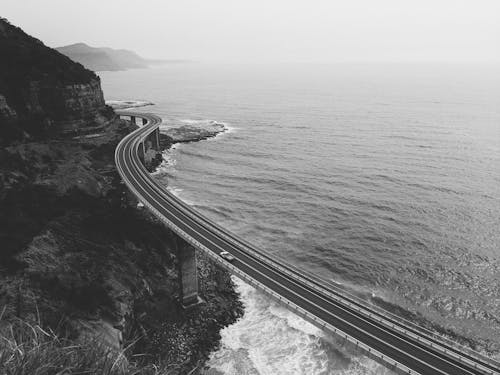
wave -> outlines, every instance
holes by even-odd
[[[168,185],[167,188],[168,191],[175,196],[180,199],[185,203],[191,206],[196,206],[197,204],[196,202],[186,197],[184,193],[184,189]]]
[[[329,374],[349,375],[354,374],[393,374],[389,370],[348,346],[341,340],[329,336],[322,331],[278,304],[262,293],[234,276],[233,280],[245,306],[245,314],[239,321],[221,331],[221,345],[220,349],[212,353],[207,364],[210,369],[207,373],[228,375],[247,374],[271,374],[275,375],[304,374],[310,375]]]
[[[404,87],[378,75],[366,76],[382,96],[367,95],[363,85],[352,85],[352,76],[333,67],[331,79],[304,91],[304,83],[310,80],[311,69],[298,70],[293,74],[271,71],[276,90],[265,92],[239,70],[205,70],[210,81],[199,82],[199,74],[188,74],[181,80],[170,74],[143,81],[132,91],[146,97],[154,92],[158,112],[166,116],[166,125],[185,126],[210,123],[211,119],[228,119],[227,128],[234,126],[241,130],[225,139],[227,131],[206,143],[178,146],[217,158],[199,168],[201,159],[171,149],[158,178],[165,178],[181,199],[195,199],[200,210],[243,237],[308,270],[341,282],[344,288],[369,301],[459,341],[451,331],[470,341],[470,345],[496,356],[500,355],[500,293],[498,256],[500,204],[498,197],[500,150],[497,140],[499,116],[496,104],[499,92],[490,70],[478,82],[476,73],[442,77],[425,86],[409,78]],[[248,291],[244,297],[249,311],[255,303],[256,314],[246,314],[235,327],[228,327],[220,350],[214,353],[213,373],[253,374],[278,372],[307,373],[359,374],[380,373],[380,367],[357,353],[349,351],[333,338],[312,332],[259,294]],[[123,95],[123,86],[118,81],[111,93],[115,99]],[[447,82],[460,83],[460,89],[450,91]],[[465,254],[474,254],[485,259],[463,259]],[[296,362],[297,357],[309,364],[306,369]],[[154,82],[155,88],[143,87],[143,82]],[[229,90],[234,94],[229,105],[226,99]],[[220,212],[223,205],[231,208],[232,212]],[[423,104],[440,100],[441,105]],[[195,111],[186,103],[197,103]]]

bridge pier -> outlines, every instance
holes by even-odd
[[[135,126],[136,124],[136,117],[134,116],[130,116],[130,120]]]
[[[161,153],[159,139],[159,129],[157,129],[150,134],[149,134],[143,142],[143,146],[144,162],[145,166],[149,168],[153,163],[156,160],[160,157]]]
[[[141,143],[140,141],[139,152],[139,157],[142,163],[144,164],[145,162],[145,157],[146,151],[144,141],[142,141]]]
[[[155,146],[156,151],[160,152],[160,132],[159,128],[156,128],[154,133],[155,141]]]
[[[198,305],[204,302],[200,297],[199,294],[197,271],[196,253],[194,247],[181,238],[177,236],[175,240],[178,260],[178,268],[179,280],[181,291],[181,301],[183,308],[188,309]]]

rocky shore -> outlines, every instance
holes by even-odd
[[[163,144],[167,149],[169,144],[195,142],[215,137],[220,133],[228,131],[227,127],[224,123],[213,120],[198,120],[184,121],[166,121],[161,130]],[[154,106],[153,102],[141,100],[110,100],[105,103],[116,110],[126,110],[149,106]]]
[[[217,122],[212,120],[201,123],[189,125],[183,125],[171,126],[163,132],[166,135],[171,139],[173,143],[184,143],[195,142],[208,139],[214,137],[218,134],[227,131],[226,126],[222,123]]]
[[[217,268],[200,253],[198,266],[201,294],[206,303],[190,311],[183,310],[178,300],[179,292],[177,265],[173,234],[145,210],[137,208],[137,202],[121,182],[114,166],[114,150],[119,140],[131,130],[131,124],[116,117],[112,109],[104,104],[98,77],[5,21],[0,19],[0,54],[11,57],[2,61],[0,77],[0,231],[0,334],[18,319],[40,325],[74,342],[94,340],[118,352],[128,347],[124,360],[168,370],[169,374],[198,373],[209,352],[217,346],[221,328],[235,321],[242,313],[242,307],[228,273]],[[37,48],[36,58],[24,52]],[[52,93],[48,103],[42,93]],[[44,89],[33,94],[32,87]],[[24,77],[18,83],[13,76]]]

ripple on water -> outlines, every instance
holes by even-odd
[[[154,100],[156,112],[180,119],[218,119],[238,129],[208,141],[182,145],[166,154],[166,161],[157,177],[182,198],[197,206],[204,214],[262,248],[316,274],[358,290],[363,298],[378,295],[380,305],[440,332],[454,332],[456,338],[498,356],[500,352],[499,296],[500,200],[500,155],[499,128],[500,74],[498,70],[470,67],[392,66],[318,66],[313,69],[298,66],[225,68],[200,64],[181,64],[160,69],[138,70],[109,74],[102,72],[103,89],[111,98],[142,97]],[[223,331],[222,350],[214,352],[210,363],[224,373],[298,373],[376,374],[384,370],[358,354],[350,352],[334,341],[297,326],[269,301],[245,286],[239,286],[248,311],[241,321]],[[142,82],[127,89],[124,82]]]

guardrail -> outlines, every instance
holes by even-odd
[[[217,225],[168,192],[150,177],[145,167],[141,164],[137,165],[154,186],[172,198],[172,202],[182,209],[184,213],[193,218],[201,219],[206,223],[225,240],[238,246],[244,246],[245,250],[264,263],[299,281],[318,293],[327,296],[361,315],[376,321],[393,330],[401,333],[461,362],[480,370],[487,374],[499,374],[492,367],[500,368],[498,362],[457,344],[430,331],[424,329],[404,319],[386,311],[328,282],[295,267],[267,254],[263,254],[251,245]],[[216,262],[251,285],[262,291],[314,325],[343,339],[359,348],[372,359],[382,363],[398,373],[407,374],[418,374],[418,373],[373,349],[344,332],[319,319],[291,301],[283,297],[256,280],[250,277],[233,265],[217,255],[183,231],[159,212],[129,184],[128,186],[141,202],[178,235],[189,243],[205,253]],[[145,131],[135,140],[134,149],[137,154],[138,145],[151,133],[156,130],[156,126]],[[119,111],[118,115],[140,117],[145,115],[133,112]],[[464,352],[477,361],[471,360],[460,355],[457,351]],[[142,123],[146,127],[150,125],[149,118],[145,116]],[[328,284],[331,289],[336,289],[334,293],[322,285]]]
[[[500,368],[500,364],[492,359],[486,357],[468,348],[466,348],[452,341],[402,318],[352,294],[325,280],[319,278],[295,267],[282,260],[278,260],[270,255],[267,255],[253,249],[252,245],[246,245],[245,249],[259,259],[272,265],[273,267],[290,276],[300,280],[305,284],[325,295],[326,295],[368,317],[374,319],[383,324],[387,327],[411,337],[428,345],[432,348],[439,350],[443,353],[467,364],[477,364],[455,352],[466,352],[471,357],[479,361],[488,363],[492,366]],[[236,245],[246,244],[243,240],[239,239],[235,236],[230,234],[203,216],[181,202],[185,213],[194,218],[202,218],[213,226],[212,230],[216,231],[228,241]],[[330,286],[330,291],[324,287],[325,284]],[[337,294],[332,293],[331,289],[335,289]],[[489,372],[487,367],[480,367]],[[449,349],[444,348],[443,344],[447,345]],[[156,181],[153,182],[158,185]]]

